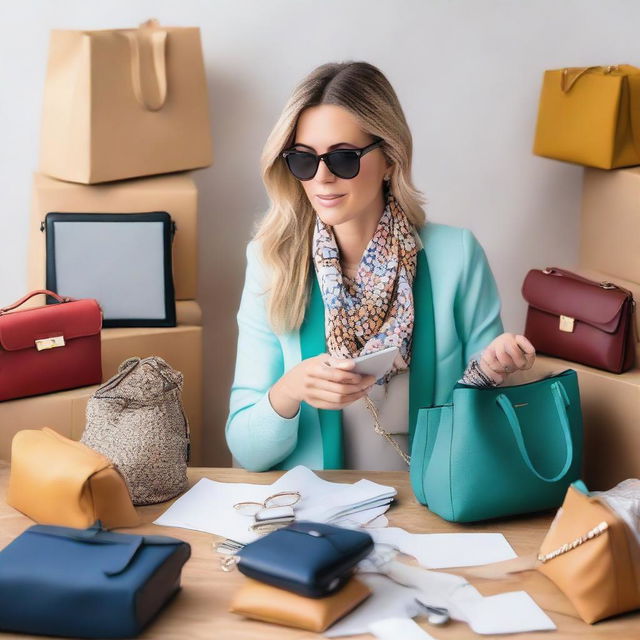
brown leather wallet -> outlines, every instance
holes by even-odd
[[[370,595],[371,591],[366,585],[355,578],[351,578],[341,589],[329,596],[322,598],[309,598],[247,578],[231,602],[230,611],[253,619],[321,633],[339,619],[354,609]]]

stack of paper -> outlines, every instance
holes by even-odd
[[[298,466],[286,473],[271,485],[259,485],[243,483],[224,483],[203,479],[180,498],[156,520],[155,524],[199,530],[219,535],[243,543],[251,542],[260,536],[249,529],[254,519],[241,514],[233,507],[236,503],[245,501],[262,502],[271,495],[285,491],[298,491],[302,498],[295,506],[295,519],[319,522],[330,522],[337,525],[355,525],[368,522],[385,512],[396,494],[395,488],[378,484],[364,479],[352,484],[329,482],[320,478],[306,467]]]

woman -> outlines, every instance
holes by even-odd
[[[470,231],[425,221],[421,195],[411,183],[412,138],[396,94],[384,75],[369,63],[325,64],[311,73],[295,90],[265,145],[262,160],[264,182],[272,203],[247,251],[247,274],[238,316],[239,334],[236,368],[226,429],[227,442],[236,460],[247,469],[290,468],[300,463],[312,468],[407,469],[406,459],[418,407],[449,402],[456,380],[481,386],[501,384],[511,372],[532,367],[535,350],[525,337],[503,333],[497,288],[483,251]],[[352,358],[391,346],[400,348],[392,369],[380,381],[353,372]]]

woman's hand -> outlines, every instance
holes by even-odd
[[[274,384],[269,393],[269,400],[274,410],[283,417],[288,418],[295,416],[302,401],[318,409],[341,409],[364,396],[375,381],[374,376],[364,376],[351,371],[355,365],[351,359],[336,359],[326,353],[304,360],[286,373]]]
[[[533,366],[535,359],[535,350],[532,344],[525,336],[508,333],[503,333],[492,341],[487,348],[485,348],[479,361],[479,365],[483,372],[498,384],[502,383],[508,375],[518,370],[527,370]]]

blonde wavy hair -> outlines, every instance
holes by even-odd
[[[293,144],[298,118],[304,109],[324,104],[337,105],[346,109],[357,119],[363,131],[384,141],[381,148],[391,168],[390,189],[412,223],[418,228],[425,224],[424,199],[411,181],[412,137],[396,93],[383,73],[373,65],[363,62],[327,63],[315,69],[295,88],[280,117],[267,139],[261,158],[262,176],[271,204],[264,218],[259,222],[255,235],[260,247],[262,261],[272,276],[267,291],[267,311],[269,322],[278,334],[298,329],[303,322],[310,289],[311,252],[315,213],[299,181],[291,175],[281,156],[282,151]]]

